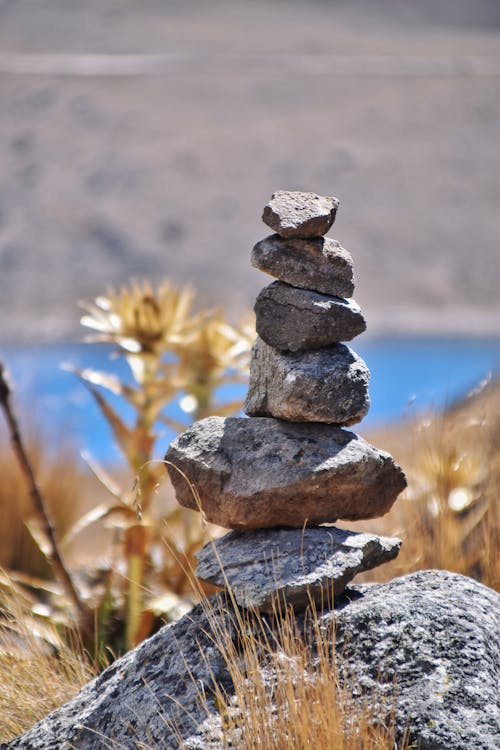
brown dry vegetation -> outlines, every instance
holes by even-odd
[[[301,750],[312,747],[328,750],[403,750],[408,747],[406,735],[395,742],[392,705],[387,700],[382,718],[379,701],[372,695],[361,700],[356,685],[345,676],[341,678],[337,662],[334,627],[321,621],[313,603],[308,610],[303,626],[300,630],[291,609],[286,610],[275,601],[273,620],[275,624],[271,637],[268,622],[238,609],[233,600],[237,620],[238,644],[220,624],[224,619],[213,617],[213,611],[207,602],[216,646],[224,657],[231,679],[233,689],[230,696],[216,683],[214,687],[224,732],[224,747],[228,750],[236,746],[242,750],[287,750],[292,747]]]
[[[33,517],[33,511],[25,480],[21,473],[12,451],[6,439],[0,439],[0,475],[2,479],[0,486],[0,567],[43,578],[50,574],[47,562],[31,535],[27,530],[26,523]],[[58,452],[57,457],[50,456],[44,446],[43,436],[28,441],[28,451],[41,489],[46,499],[60,535],[73,524],[96,495],[95,485],[90,479],[89,475],[79,463],[74,453],[67,449]],[[4,438],[4,425],[2,424],[0,438]]]
[[[405,426],[400,425],[370,437],[376,445],[390,451],[407,472],[408,488],[385,517],[352,526],[384,534],[399,536],[403,539],[403,546],[397,559],[365,576],[365,580],[387,580],[419,569],[440,568],[470,576],[497,590],[500,586],[500,554],[499,550],[500,514],[498,499],[500,492],[500,382],[485,386],[482,392],[473,394],[443,414],[431,414]]]
[[[32,611],[32,600],[18,589],[14,596],[11,591],[7,595],[3,586],[5,580],[2,574],[0,578],[0,710],[0,741],[6,741],[28,728],[38,720],[73,696],[96,672],[76,640],[65,641],[53,623],[45,622],[46,618],[35,616]]]

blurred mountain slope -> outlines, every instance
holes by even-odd
[[[358,281],[356,297],[367,315],[370,331],[498,333],[500,121],[498,53],[498,2],[453,0],[319,2],[201,1],[64,0],[0,0],[0,312],[3,322],[0,341],[71,338],[78,335],[76,300],[91,297],[134,276],[194,283],[204,304],[225,304],[236,312],[250,305],[267,278],[249,267],[250,247],[268,232],[260,220],[261,209],[274,189],[308,189],[340,197],[341,207],[331,234],[354,254]]]

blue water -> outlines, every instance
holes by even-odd
[[[397,420],[414,416],[430,408],[440,409],[464,395],[486,378],[500,376],[500,339],[443,339],[415,338],[369,339],[356,341],[355,349],[366,361],[371,371],[371,407],[368,415],[357,429],[361,432]],[[94,401],[75,375],[61,369],[61,364],[67,362],[82,368],[87,367],[115,373],[123,378],[128,377],[128,369],[123,358],[110,358],[111,349],[105,345],[69,344],[37,347],[0,347],[0,359],[10,370],[15,387],[14,400],[27,431],[35,429],[41,434],[49,447],[56,451],[61,444],[71,444],[76,450],[89,452],[102,462],[115,462],[120,458],[107,425]],[[161,426],[157,455],[162,456],[174,434]],[[245,395],[246,387],[242,385],[223,389],[221,395],[227,399]],[[176,404],[167,411],[171,416],[188,424],[188,419]],[[130,420],[132,415],[115,397],[112,402],[124,418]]]

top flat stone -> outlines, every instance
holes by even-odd
[[[262,218],[264,222],[283,238],[300,238],[305,239],[322,236],[327,233],[334,222],[336,213],[339,203],[338,198],[321,196],[311,192],[285,191],[278,191],[273,194],[270,202],[265,206]]]

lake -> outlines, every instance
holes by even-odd
[[[361,425],[353,428],[362,432],[400,419],[414,416],[431,408],[440,409],[460,398],[486,378],[500,374],[500,339],[384,338],[368,338],[355,341],[355,349],[365,360],[371,371],[371,408]],[[43,435],[47,445],[56,451],[61,442],[72,444],[77,450],[85,450],[103,462],[112,463],[119,459],[119,454],[113,443],[110,431],[88,392],[75,376],[61,369],[62,362],[112,372],[123,377],[128,373],[123,358],[110,358],[111,348],[105,345],[87,344],[59,344],[39,346],[0,347],[0,357],[11,373],[15,388],[15,402],[27,431],[34,428]],[[162,432],[158,447],[158,456],[162,456],[174,434],[162,427]],[[231,386],[222,390],[222,397],[232,398],[245,395],[246,386]],[[177,420],[184,416],[177,404],[168,410]],[[121,410],[124,419],[131,416],[126,410]],[[120,405],[115,398],[114,405]]]

